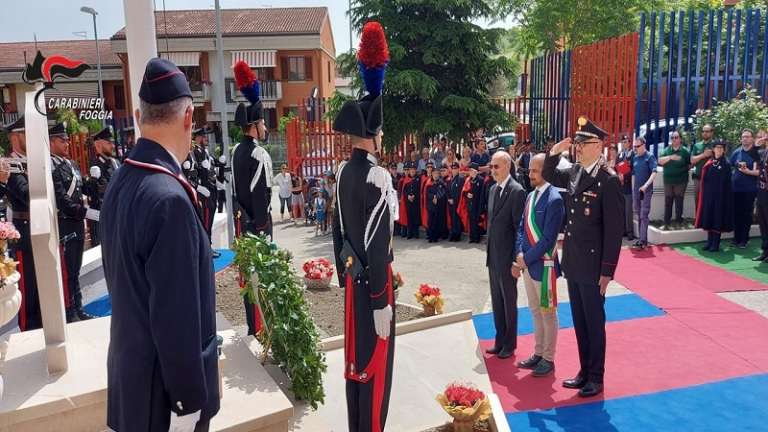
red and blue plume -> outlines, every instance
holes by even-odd
[[[363,80],[368,93],[374,96],[379,96],[382,91],[385,71],[389,61],[389,52],[387,43],[383,28],[379,22],[371,21],[364,26],[357,55],[359,71]]]
[[[257,103],[260,99],[260,87],[259,82],[248,64],[244,61],[240,60],[234,66],[234,75],[237,87],[250,103],[253,104]]]

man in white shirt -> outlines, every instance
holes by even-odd
[[[289,211],[289,215],[290,217],[291,184],[292,180],[291,175],[286,164],[281,165],[281,173],[275,176],[274,182],[279,188],[279,192],[281,221],[284,221],[284,214],[286,207]]]

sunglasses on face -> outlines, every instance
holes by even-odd
[[[499,164],[489,164],[489,167],[492,169],[498,169],[502,166]]]

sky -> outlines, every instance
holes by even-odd
[[[107,39],[124,26],[123,0],[2,0],[6,3],[13,3],[13,7],[4,7],[0,20],[0,42],[32,41],[36,35],[38,41],[55,40],[69,40],[83,38],[73,33],[80,32],[87,32],[87,37],[93,39],[93,24],[91,16],[80,11],[80,6],[89,6],[97,11],[97,30],[100,39]],[[223,9],[238,8],[325,6],[329,9],[337,53],[346,52],[349,48],[349,24],[346,14],[349,0],[220,0],[220,4]],[[215,0],[154,0],[157,10],[162,10],[164,1],[166,10],[179,9],[213,9]],[[509,23],[501,23],[493,26],[504,26],[509,28]],[[479,23],[485,27],[488,23]]]

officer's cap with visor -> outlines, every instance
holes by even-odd
[[[113,131],[111,126],[107,126],[94,135],[93,138],[94,141],[101,140],[112,141],[113,137]]]
[[[68,137],[68,134],[66,130],[66,123],[64,122],[60,122],[49,128],[48,133],[49,137],[60,137],[64,138]]]
[[[23,114],[15,121],[11,123],[6,125],[3,127],[7,133],[11,133],[24,132],[25,130],[25,120]]]
[[[364,25],[357,56],[358,66],[367,94],[359,100],[345,102],[332,124],[335,131],[367,139],[371,139],[379,134],[383,125],[383,114],[382,95],[384,76],[389,60],[389,53],[386,38],[381,24],[372,20]]]
[[[585,116],[580,116],[577,122],[578,128],[575,134],[574,142],[578,143],[597,139],[603,141],[608,134],[607,132],[599,127]]]

